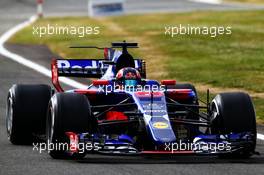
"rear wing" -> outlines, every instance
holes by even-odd
[[[59,59],[55,60],[57,67],[58,72],[58,76],[72,77],[76,77],[95,78],[100,78],[104,73],[107,69],[109,67],[102,62],[106,60],[90,59],[84,59],[86,60],[80,59]]]
[[[63,92],[63,90],[60,85],[59,82],[59,78],[60,76],[69,77],[73,77],[94,78],[101,78],[106,72],[109,67],[112,63],[105,59],[54,59],[51,64],[52,78],[52,82],[55,87],[59,92]],[[143,78],[145,75],[145,63],[143,60],[139,59],[135,59],[135,68],[141,73]]]

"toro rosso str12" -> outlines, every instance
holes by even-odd
[[[211,101],[209,101],[209,93],[207,89],[207,101],[203,102],[198,97],[195,87],[190,84],[179,83],[174,80],[164,80],[160,82],[146,78],[146,65],[143,59],[135,59],[129,54],[127,49],[138,47],[137,43],[119,42],[121,43],[112,43],[112,48],[84,47],[80,48],[95,48],[104,50],[104,59],[61,59],[53,60],[51,66],[52,80],[55,90],[47,85],[27,85],[19,84],[13,85],[9,91],[7,99],[7,131],[10,142],[14,144],[31,144],[45,139],[48,146],[48,152],[52,158],[81,158],[90,153],[133,155],[152,154],[187,154],[249,157],[255,153],[256,141],[256,122],[254,108],[249,94],[240,92],[220,93]],[[91,78],[99,78],[83,89],[75,89],[64,91],[59,82],[59,76]],[[115,49],[121,47],[121,51]]]

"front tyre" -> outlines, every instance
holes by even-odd
[[[97,121],[92,115],[89,101],[85,95],[73,93],[56,93],[51,99],[49,106],[47,117],[47,126],[46,130],[47,140],[48,144],[56,145],[62,143],[67,143],[67,138],[64,132],[71,132],[80,133],[89,132],[91,133],[96,132],[97,126]],[[73,158],[73,156],[78,158],[82,158],[85,154],[80,154],[76,153],[76,154],[72,156],[66,153],[67,150],[64,150],[60,148],[49,150],[49,153],[52,158],[58,159]]]
[[[253,137],[253,142],[250,147],[243,151],[238,153],[226,155],[227,156],[244,157],[242,158],[250,157],[255,150],[256,144],[256,118],[253,104],[251,99],[249,95],[245,93],[239,92],[233,92],[231,93],[221,93],[216,96],[213,100],[211,106],[212,126],[213,124],[212,131],[215,134],[222,134],[239,133],[248,132],[252,133]]]

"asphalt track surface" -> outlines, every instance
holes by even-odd
[[[156,158],[142,157],[117,157],[90,155],[84,160],[79,162],[68,160],[54,160],[44,153],[40,154],[36,151],[32,151],[32,146],[15,146],[9,143],[6,136],[5,121],[5,109],[7,92],[11,85],[17,83],[38,83],[50,84],[50,79],[0,55],[0,175],[17,174],[78,174],[157,174],[161,174],[165,175],[170,174],[231,174],[264,174],[264,141],[258,140],[257,150],[261,155],[256,155],[247,160],[231,160],[219,159],[215,157],[198,157],[194,156],[182,157],[172,157],[168,158],[160,157]],[[156,0],[153,0],[154,3],[150,4],[150,0],[140,1],[140,6],[137,0],[127,2],[128,13],[142,13],[154,11],[159,12],[165,11],[171,9],[167,11],[184,11],[204,9],[221,10],[259,8],[255,6],[227,5],[214,5],[194,3],[182,0],[174,1],[165,0],[161,2]],[[27,19],[36,12],[34,0],[0,0],[0,34],[19,23]],[[74,1],[69,0],[51,1],[47,1],[45,5],[45,10],[48,16],[73,15],[86,15],[86,1],[82,1],[78,0]],[[48,67],[51,56],[54,56],[45,46],[33,46],[5,45],[9,50]],[[258,132],[264,134],[264,128],[258,126]]]

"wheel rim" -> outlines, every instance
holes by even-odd
[[[52,141],[54,130],[54,114],[55,116],[53,109],[52,111],[52,107],[51,106],[49,110],[48,123],[48,131],[47,135],[48,141],[50,144]]]
[[[211,111],[211,120],[215,120],[213,119],[217,118],[218,114],[219,116],[219,111],[215,102],[212,102]]]
[[[6,111],[7,119],[6,124],[8,136],[9,139],[12,133],[13,121],[13,101],[11,97],[8,98],[7,113]]]

